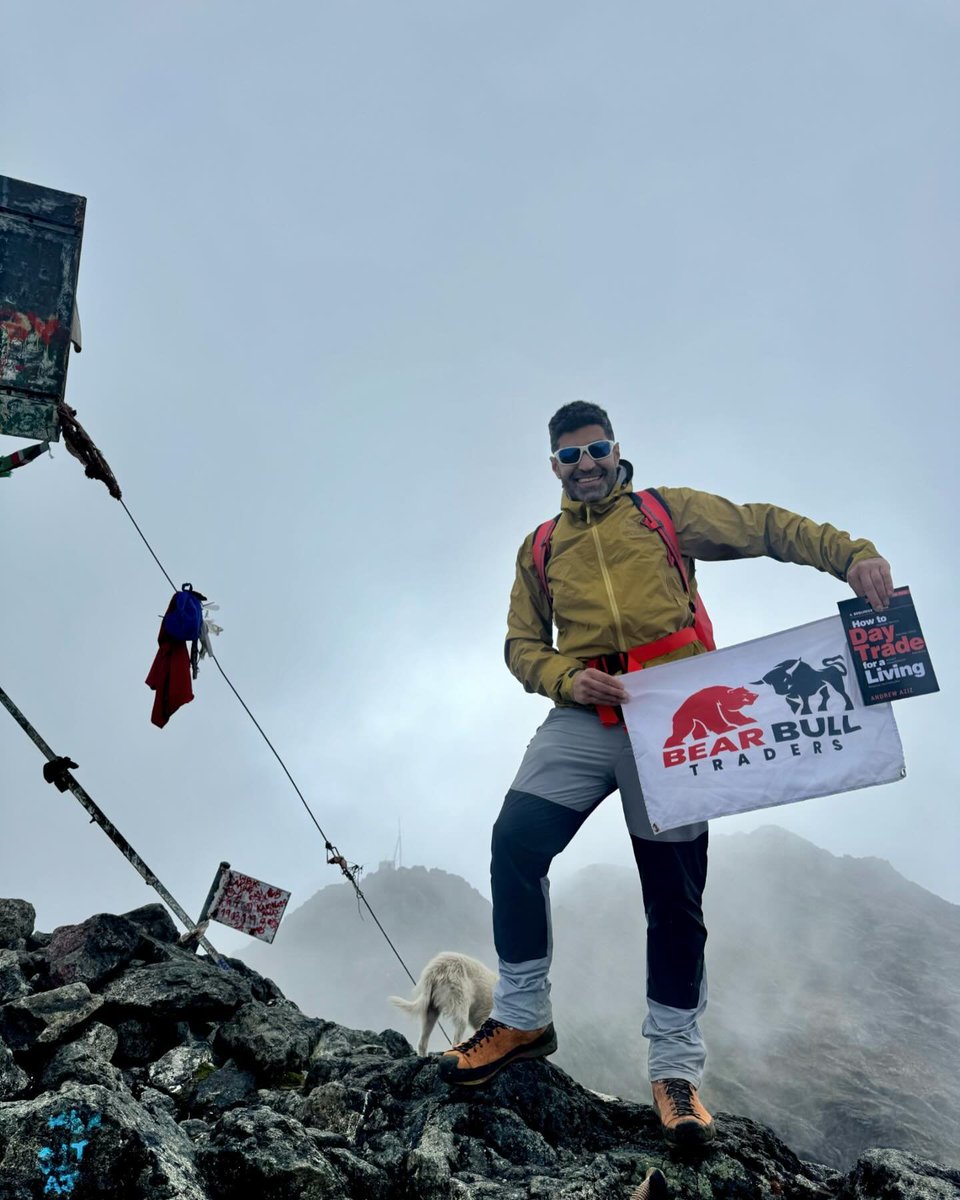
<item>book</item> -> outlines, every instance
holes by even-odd
[[[863,701],[869,705],[940,691],[909,587],[899,587],[891,594],[888,609],[876,613],[867,601],[857,597],[837,603],[847,639],[848,647]]]

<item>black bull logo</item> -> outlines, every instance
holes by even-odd
[[[843,656],[833,656],[822,660],[821,668],[817,669],[799,659],[788,659],[778,664],[758,681],[752,681],[751,686],[770,685],[776,694],[784,697],[794,713],[811,714],[810,699],[819,693],[821,701],[816,711],[823,712],[827,707],[831,687],[844,698],[846,712],[855,707],[844,687],[843,681],[848,671]]]

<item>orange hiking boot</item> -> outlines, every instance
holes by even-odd
[[[509,1063],[517,1059],[545,1057],[557,1050],[557,1040],[553,1024],[529,1031],[515,1029],[491,1018],[485,1021],[469,1039],[455,1046],[440,1057],[440,1076],[448,1084],[476,1085],[484,1082]]]
[[[708,1144],[715,1137],[715,1127],[712,1117],[699,1100],[696,1088],[686,1080],[677,1077],[652,1081],[653,1105],[659,1116],[664,1137],[670,1143],[684,1148]]]

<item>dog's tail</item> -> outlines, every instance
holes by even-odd
[[[418,1016],[423,1012],[426,1006],[426,998],[421,994],[415,995],[413,999],[407,999],[397,996],[392,996],[388,997],[389,1001],[396,1006],[411,1015]]]

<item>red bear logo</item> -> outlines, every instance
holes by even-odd
[[[717,685],[700,690],[686,699],[674,715],[671,735],[665,743],[665,747],[681,745],[688,737],[695,741],[707,738],[710,733],[717,735],[727,733],[737,726],[754,724],[754,718],[744,715],[740,710],[758,700],[758,695],[742,686],[736,687]]]

